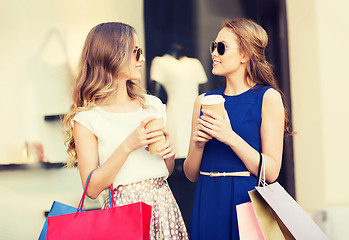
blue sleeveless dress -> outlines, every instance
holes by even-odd
[[[248,177],[213,177],[200,175],[197,182],[194,202],[192,212],[190,235],[192,240],[238,240],[239,238],[236,210],[236,205],[250,200],[248,192],[255,187],[257,180],[253,174]],[[206,95],[219,94],[225,98],[225,108],[228,113],[231,124],[233,130],[251,146],[258,151],[261,151],[261,138],[260,133],[262,102],[265,91],[270,88],[262,85],[255,85],[254,87],[239,95],[233,96],[228,96],[224,94],[225,87],[207,93]],[[227,172],[248,171],[244,164],[231,148],[214,138],[213,138],[205,144],[200,171],[207,172]]]

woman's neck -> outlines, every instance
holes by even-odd
[[[114,81],[118,81],[117,90],[111,95],[106,103],[106,105],[125,105],[132,100],[129,96],[127,92],[127,88],[126,84],[127,80],[116,80]]]
[[[234,95],[238,95],[244,92],[254,86],[254,84],[251,80],[247,78],[246,74],[232,74],[228,76],[226,76],[226,87],[224,93],[224,94],[233,96]]]
[[[106,102],[100,105],[102,108],[108,111],[113,112],[127,112],[135,110],[139,108],[140,104],[139,102],[135,101],[129,96],[127,92],[126,81],[122,80],[118,82],[118,87],[116,91],[109,98]]]

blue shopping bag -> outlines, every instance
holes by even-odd
[[[61,215],[71,213],[75,213],[77,210],[77,208],[71,206],[55,201],[54,201],[47,217],[40,235],[38,240],[46,240],[47,232],[47,227],[48,217],[53,216]]]

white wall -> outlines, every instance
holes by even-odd
[[[319,69],[321,85],[322,105],[322,117],[324,125],[323,132],[323,138],[325,166],[324,164],[325,173],[326,205],[338,205],[349,204],[348,178],[349,160],[348,148],[349,146],[349,128],[347,127],[349,123],[349,108],[347,105],[349,102],[349,80],[348,61],[349,51],[348,45],[349,39],[349,18],[348,14],[349,6],[349,1],[345,0],[328,1],[324,0],[319,0],[317,6],[318,35],[319,43]]]
[[[0,163],[14,163],[23,161],[21,149],[25,141],[38,141],[43,143],[45,155],[50,161],[57,162],[65,160],[66,156],[60,124],[56,122],[43,122],[44,115],[65,113],[68,109],[70,102],[71,83],[75,74],[82,46],[88,31],[98,23],[110,21],[123,21],[136,27],[142,47],[144,45],[143,0],[130,0],[126,1],[120,0],[76,0],[72,1],[64,0],[33,0],[29,1],[21,0],[14,1],[1,1],[0,6],[1,11],[0,20],[1,37],[0,42],[0,70],[1,74],[0,85],[1,92],[0,97],[1,107],[0,130]]]
[[[346,106],[349,86],[348,60],[349,50],[346,43],[349,39],[349,17],[347,13],[349,2],[345,0],[326,1],[322,0],[287,0],[287,5],[290,63],[293,127],[298,133],[294,138],[294,152],[297,201],[308,211],[313,211],[336,205],[340,206],[349,205],[349,193],[346,179],[349,166],[349,156],[347,152],[349,144],[347,123],[349,122],[349,110]]]

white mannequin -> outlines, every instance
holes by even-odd
[[[207,77],[200,61],[194,58],[182,57],[177,60],[176,55],[165,54],[161,57],[155,57],[152,62],[150,72],[150,78],[162,84],[166,90],[168,98],[167,105],[167,121],[166,126],[176,150],[176,158],[186,158],[190,139],[191,129],[191,118],[193,110],[193,104],[199,92],[198,85],[207,82]]]

